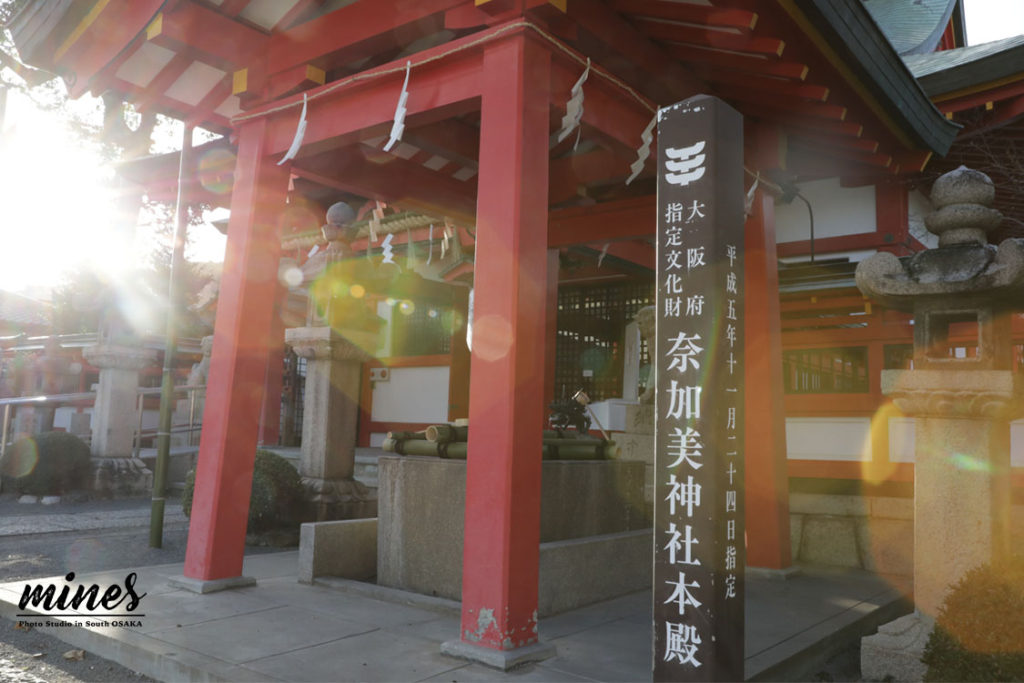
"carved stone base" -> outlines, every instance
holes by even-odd
[[[376,492],[355,479],[325,479],[309,477],[302,477],[302,481],[307,493],[307,497],[315,507],[317,521],[375,517],[377,513],[377,501]]]
[[[861,638],[861,680],[890,680],[900,682],[914,682],[923,681],[927,668],[921,661],[927,643],[934,626],[934,620],[918,612],[914,612],[886,624],[881,625],[877,634]]]
[[[133,497],[147,494],[151,492],[153,475],[142,460],[131,457],[94,457],[91,462],[93,467],[92,488],[95,493],[102,496],[115,497]]]

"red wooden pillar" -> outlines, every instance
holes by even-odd
[[[746,328],[745,332],[746,380],[746,499],[747,565],[755,567],[783,569],[791,565],[787,461],[782,366],[779,293],[773,198],[762,191],[757,191],[752,212],[745,224]]]
[[[284,206],[289,172],[265,156],[265,119],[258,119],[241,127],[226,251],[214,335],[202,433],[184,571],[186,578],[201,581],[230,580],[241,575],[252,475],[269,345],[269,333],[278,288],[277,269],[280,253],[280,240],[277,216]]]
[[[265,375],[258,443],[262,445],[274,446],[278,444],[280,435],[281,401],[282,397],[285,347],[283,314],[287,301],[288,290],[286,286],[279,285],[269,333],[269,351]]]
[[[537,645],[537,626],[541,464],[544,383],[547,256],[547,214],[550,56],[536,40],[520,33],[486,48],[483,76],[474,299],[474,326],[470,384],[470,437],[468,448],[462,599],[461,640],[445,644],[442,650],[502,667],[550,655],[554,649]]]
[[[558,248],[547,250],[547,293],[545,329],[545,377],[544,412],[546,417],[549,413],[548,407],[558,394],[558,389],[555,385],[555,379],[557,348],[557,326],[560,253]]]
[[[909,197],[906,187],[897,182],[885,182],[875,185],[876,219],[876,229],[886,243],[879,247],[879,251],[887,251],[899,256],[909,255],[915,252],[910,246],[911,240],[909,232]]]

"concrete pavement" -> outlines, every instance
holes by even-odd
[[[137,590],[147,593],[139,607],[141,626],[72,626],[43,629],[69,643],[161,680],[300,681],[496,681],[650,681],[651,653],[650,593],[641,592],[540,620],[540,638],[557,646],[556,657],[507,673],[441,655],[439,643],[457,637],[459,604],[341,579],[322,579],[312,586],[297,583],[297,551],[247,556],[244,573],[259,580],[256,586],[200,596],[170,586],[168,579],[183,572],[180,564],[100,572],[77,577],[76,583],[123,584],[128,571],[138,572]],[[851,570],[806,568],[803,574],[783,580],[748,574],[746,677],[764,680],[804,680],[813,676],[826,658],[907,609],[900,588],[877,575]],[[0,615],[16,621],[25,581],[0,584]]]

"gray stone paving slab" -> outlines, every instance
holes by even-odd
[[[500,677],[502,680],[545,683],[575,683],[595,680],[564,672],[559,671],[540,665],[528,665],[510,672],[502,674],[497,672],[493,669],[479,664],[468,664],[466,665],[422,680],[425,681],[451,683],[479,683],[493,681]]]
[[[297,583],[293,576],[261,580],[257,587],[238,591],[240,595],[250,595],[258,596],[263,600],[329,614],[337,614],[339,599],[338,592],[328,588]],[[344,615],[346,619],[383,628],[404,625],[411,625],[436,620],[437,614],[398,604],[389,604],[387,609],[381,609],[381,602],[358,595],[349,594],[340,599],[344,606]]]
[[[182,564],[137,568],[140,587],[150,593],[143,603],[148,615],[141,629],[54,629],[47,631],[75,645],[165,680],[425,680],[478,681],[489,680],[650,680],[650,594],[641,592],[540,621],[540,638],[557,646],[557,657],[506,674],[475,664],[467,664],[440,654],[440,644],[458,636],[459,616],[406,604],[400,594],[385,591],[376,597],[297,582],[297,552],[247,556],[243,572],[259,578],[257,586],[203,596],[169,589],[166,578],[182,572]],[[851,628],[863,628],[864,619],[896,604],[900,592],[882,578],[862,572],[809,568],[805,575],[786,581],[748,579],[747,630],[747,672],[772,672],[774,678],[786,679],[787,666],[794,662],[816,667],[823,647],[853,638]],[[22,583],[0,584],[0,613],[10,617],[16,611]],[[79,581],[123,582],[124,570],[81,575]]]
[[[245,667],[270,675],[306,681],[358,681],[373,682],[416,681],[449,671],[459,666],[458,660],[443,656],[437,649],[426,645],[422,640],[403,636],[390,631],[376,630],[292,653],[248,663]]]
[[[600,681],[621,681],[648,680],[650,676],[651,658],[650,629],[620,620],[615,620],[573,635],[552,640],[559,654],[542,664],[546,668]]]
[[[170,628],[148,634],[152,637],[236,664],[243,664],[258,659],[336,640],[363,633],[373,628],[356,622],[296,608],[276,606],[269,609],[200,623],[187,628]]]
[[[430,620],[421,622],[392,626],[389,630],[400,634],[418,638],[431,643],[438,648],[442,642],[458,637],[460,626],[460,618],[455,616],[443,616],[439,617],[433,613]]]
[[[143,599],[146,613],[142,628],[136,629],[143,634],[174,628],[180,628],[217,620],[271,609],[278,605],[269,605],[257,596],[224,592],[205,595],[190,593],[176,592],[172,594],[149,596]]]

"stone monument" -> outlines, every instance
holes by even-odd
[[[915,418],[914,612],[879,628],[878,634],[862,639],[861,663],[864,680],[921,681],[927,668],[919,661],[934,625],[934,618],[950,587],[975,566],[999,560],[1008,551],[1009,479],[1009,421],[1018,414],[1020,393],[1012,368],[1010,316],[1024,289],[1024,243],[1008,238],[997,247],[988,244],[986,235],[1000,224],[1003,216],[991,207],[996,190],[985,174],[962,167],[937,179],[930,195],[936,210],[925,219],[928,230],[939,236],[939,246],[902,259],[881,252],[860,263],[855,276],[862,293],[891,307],[914,312],[914,354],[912,370],[882,370],[882,388],[904,414]],[[951,331],[976,333],[977,355],[958,354],[950,342]]]

